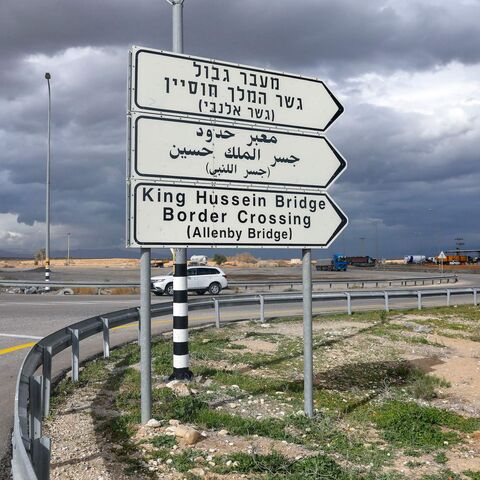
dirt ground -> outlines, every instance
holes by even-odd
[[[67,379],[58,386],[52,417],[45,429],[52,438],[52,478],[110,479],[145,478],[180,479],[294,479],[395,480],[400,479],[443,480],[480,479],[480,338],[479,331],[480,309],[473,307],[426,310],[401,314],[367,313],[318,317],[314,320],[314,419],[303,416],[302,324],[296,319],[280,320],[265,324],[243,322],[217,330],[206,330],[193,333],[191,339],[191,363],[196,377],[191,383],[171,386],[164,375],[169,373],[171,358],[169,340],[161,339],[154,344],[154,426],[141,426],[138,422],[138,352],[135,344],[116,351],[111,360],[89,363],[81,373],[80,388],[75,388]],[[190,445],[177,435],[178,428],[195,428],[201,437]]]

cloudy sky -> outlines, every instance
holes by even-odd
[[[480,159],[480,0],[368,0],[185,0],[185,53],[313,76],[323,79],[345,105],[345,112],[326,134],[348,160],[348,169],[329,191],[350,218],[350,223],[332,250],[392,257],[414,254],[432,254],[455,246],[455,237],[464,237],[465,246],[480,248],[479,209]],[[4,0],[0,8],[0,47],[2,62],[0,75],[0,255],[29,254],[44,246],[47,97],[46,70],[52,74],[52,252],[61,255],[69,232],[73,251],[122,255],[125,239],[125,150],[127,51],[132,44],[169,50],[171,46],[171,8],[165,0],[83,0],[79,2],[68,0]]]

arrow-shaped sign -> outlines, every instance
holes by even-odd
[[[284,130],[306,130],[322,132],[343,112],[343,107],[328,88],[321,80],[224,62],[137,47],[132,47],[132,68],[131,72],[132,86],[130,110],[172,115],[192,115],[198,118],[220,119],[225,121],[244,122]]]
[[[186,247],[194,246],[211,247],[278,247],[327,248],[348,222],[346,216],[326,193],[310,193],[291,191],[213,187],[189,186],[134,181],[131,186],[131,210],[133,220],[130,225],[130,246],[167,247],[177,246]]]
[[[323,188],[328,187],[346,167],[346,161],[326,138],[310,135],[274,132],[248,126],[238,127],[210,123],[132,114],[132,177],[153,177],[164,179],[208,180],[218,182],[233,182],[255,184]]]

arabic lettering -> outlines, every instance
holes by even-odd
[[[223,139],[227,139],[231,138],[235,136],[236,135],[228,130],[219,130],[221,131],[215,133],[215,137],[218,138]],[[211,143],[213,139],[214,135],[214,130],[210,129],[207,129],[205,133],[207,139],[207,143]],[[204,129],[200,127],[196,132],[197,137],[203,137],[204,133]]]
[[[235,159],[256,160],[260,160],[261,154],[260,149],[254,148],[252,152],[246,151],[242,152],[240,147],[234,147],[229,147],[225,153],[225,157],[231,159],[231,158]]]
[[[250,143],[247,144],[247,146],[252,146],[254,142],[255,144],[262,143],[271,143],[275,144],[277,143],[277,139],[273,134],[270,138],[265,134],[261,134],[263,135],[251,135],[250,138]]]
[[[247,169],[245,174],[243,177],[243,178],[247,178],[251,175],[256,176],[261,176],[263,179],[263,177],[267,172],[268,171],[263,169],[253,170],[249,170]]]
[[[192,150],[185,148],[179,148],[174,145],[170,151],[170,156],[172,159],[183,158],[187,158],[187,156],[199,156],[203,157],[212,154],[214,150],[211,150],[205,147],[199,150]]]
[[[301,159],[293,155],[288,156],[290,157],[281,157],[275,156],[274,159],[275,160],[273,164],[271,164],[272,167],[279,163],[293,164],[295,167],[295,164]]]
[[[206,169],[207,173],[211,175],[216,177],[217,175],[222,173],[231,174],[237,173],[237,165],[233,164],[221,165],[220,167],[214,168],[210,168],[209,164],[207,162]]]

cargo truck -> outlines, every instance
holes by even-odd
[[[345,256],[340,254],[334,254],[331,259],[323,259],[317,260],[316,269],[318,271],[346,271],[348,265],[345,259]]]
[[[445,264],[456,265],[463,264],[472,263],[473,259],[471,259],[471,257],[464,255],[447,255],[443,262]]]
[[[346,257],[346,262],[350,265],[360,267],[371,267],[375,266],[376,260],[373,258],[369,256],[354,256],[350,257]]]

